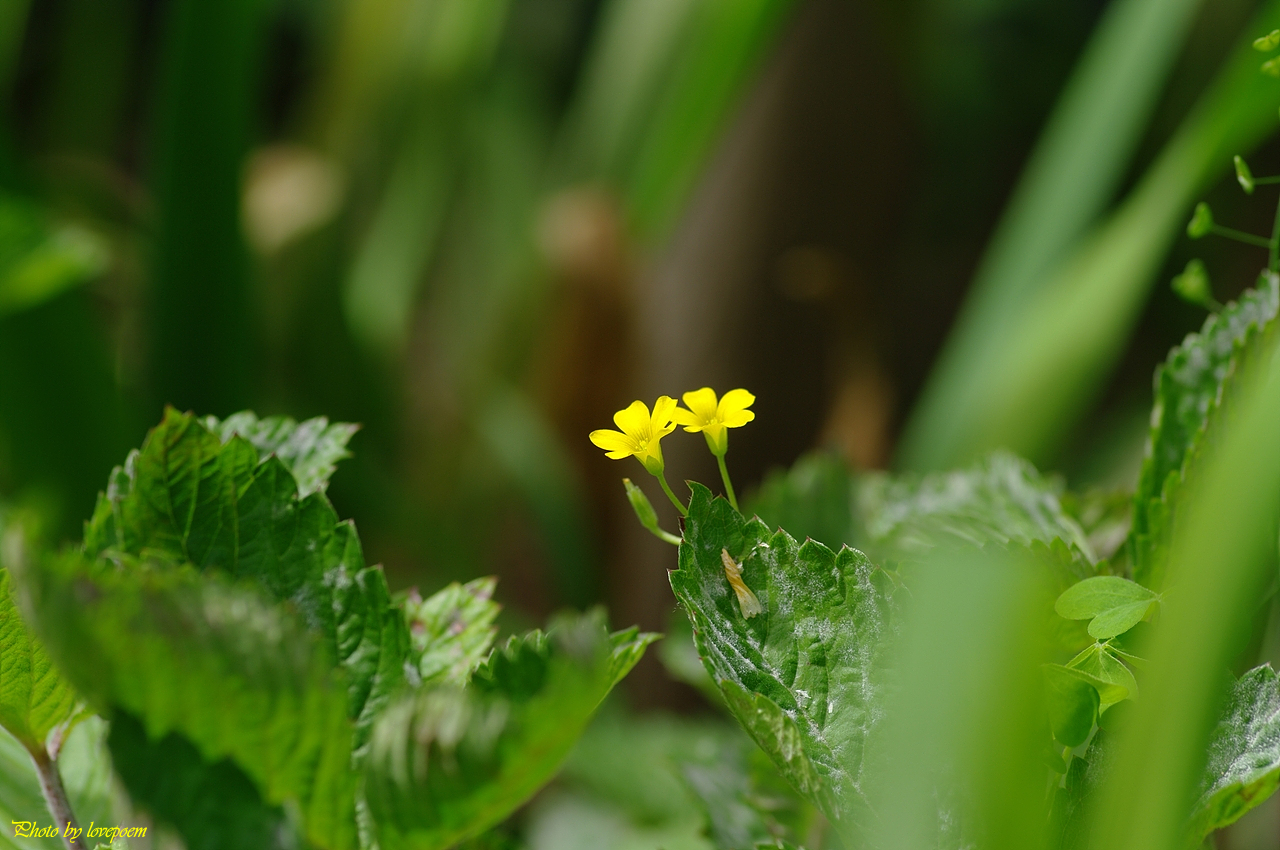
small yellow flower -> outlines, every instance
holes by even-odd
[[[665,395],[658,398],[651,414],[647,405],[638,400],[614,415],[614,421],[622,432],[607,429],[595,430],[589,434],[589,439],[598,447],[605,450],[610,459],[621,459],[634,455],[652,475],[658,476],[663,472],[664,464],[659,441],[676,428],[671,415],[676,409],[676,400]]]
[[[755,397],[744,389],[735,389],[728,392],[718,401],[715,392],[710,388],[704,388],[683,394],[682,398],[689,409],[676,408],[672,417],[677,424],[682,425],[687,432],[703,432],[712,453],[721,459],[727,451],[727,429],[744,425],[755,418],[755,413],[747,409],[754,403]]]

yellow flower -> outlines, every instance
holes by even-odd
[[[588,437],[596,446],[607,451],[608,458],[619,459],[634,455],[652,475],[658,476],[663,472],[664,466],[659,440],[676,429],[671,416],[676,407],[675,400],[665,395],[658,398],[651,414],[647,405],[638,400],[614,415],[614,422],[622,431],[603,429],[591,432]]]
[[[741,426],[754,419],[756,414],[747,409],[756,400],[753,395],[744,389],[735,389],[728,392],[717,402],[716,393],[710,388],[704,388],[686,393],[681,397],[689,409],[676,408],[672,416],[676,423],[683,426],[687,432],[703,432],[712,454],[722,458],[727,451],[727,429]]]

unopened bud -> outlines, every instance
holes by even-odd
[[[1266,35],[1253,40],[1252,47],[1260,52],[1268,52],[1280,46],[1280,28]]]
[[[1238,155],[1234,157],[1234,164],[1237,179],[1242,189],[1248,194],[1253,194],[1255,187],[1255,181],[1247,163]]]
[[[1174,292],[1181,298],[1189,303],[1212,309],[1216,304],[1211,291],[1210,284],[1206,269],[1202,261],[1198,259],[1193,259],[1187,263],[1183,272],[1173,279],[1171,285]]]
[[[1214,225],[1213,217],[1209,206],[1203,202],[1196,204],[1191,221],[1187,225],[1187,235],[1194,239],[1202,238],[1210,233]]]

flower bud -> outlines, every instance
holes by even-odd
[[[1213,217],[1209,206],[1202,202],[1196,205],[1191,221],[1187,224],[1187,233],[1190,238],[1196,239],[1204,237],[1210,233],[1214,225]]]
[[[1266,35],[1258,38],[1253,41],[1252,45],[1254,49],[1260,52],[1268,52],[1280,46],[1280,28]]]
[[[623,481],[627,497],[641,525],[648,530],[655,533],[659,531],[657,514],[655,510],[645,494],[638,486],[634,485],[630,479],[624,478]]]
[[[1237,180],[1246,194],[1253,194],[1255,187],[1255,181],[1248,166],[1242,158],[1238,155],[1234,157],[1234,163]]]
[[[1213,307],[1215,303],[1211,291],[1209,279],[1203,262],[1198,259],[1192,259],[1186,266],[1183,272],[1172,280],[1171,285],[1174,292],[1181,298],[1189,303],[1209,308]]]

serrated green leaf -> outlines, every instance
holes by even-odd
[[[326,489],[338,461],[350,456],[347,444],[360,426],[348,423],[330,423],[326,417],[316,417],[299,423],[289,417],[275,416],[260,419],[252,411],[241,411],[221,421],[212,416],[206,417],[203,424],[226,444],[234,435],[246,439],[254,446],[261,458],[273,454],[283,462],[296,480],[300,498]]]
[[[538,632],[512,639],[477,670],[466,690],[443,688],[416,692],[393,704],[376,723],[366,768],[366,796],[382,850],[442,850],[494,826],[524,802],[554,774],[599,704],[619,678],[629,670],[655,636],[630,630],[609,635],[600,616],[561,619],[545,634]]]
[[[785,528],[796,539],[813,538],[833,547],[847,545],[855,547],[866,546],[866,531],[861,526],[862,517],[854,509],[859,479],[843,459],[833,452],[815,452],[801,457],[790,469],[771,471],[759,489],[747,502],[744,513],[749,516],[755,514],[771,528]]]
[[[1054,738],[1066,746],[1073,748],[1083,743],[1088,736],[1098,715],[1100,704],[1098,690],[1084,677],[1063,665],[1049,664],[1044,667],[1047,691],[1046,705]]]
[[[113,706],[117,724],[125,714],[135,716],[149,741],[177,740],[166,752],[192,747],[205,762],[229,764],[251,779],[269,807],[290,801],[298,806],[307,837],[321,848],[346,848],[355,845],[354,780],[350,772],[353,727],[347,715],[347,686],[322,640],[281,607],[271,605],[256,592],[183,567],[145,565],[119,555],[122,568],[70,552],[25,563],[22,574],[50,652],[85,697],[104,710]],[[152,783],[160,781],[154,764],[135,761]],[[207,809],[203,820],[182,818],[175,825],[209,824]],[[197,808],[206,801],[195,793],[186,802]],[[113,743],[117,764],[130,758]],[[191,833],[185,837],[193,846],[206,840]]]
[[[859,488],[856,509],[863,518],[868,535],[867,551],[877,562],[885,563],[918,557],[943,542],[962,542],[975,545],[1063,541],[1081,552],[1089,562],[1097,560],[1081,528],[1061,507],[1062,484],[1044,477],[1030,463],[1005,452],[996,452],[966,469],[920,476],[868,476]]]
[[[346,670],[350,712],[362,743],[375,715],[404,683],[410,653],[407,623],[392,605],[382,570],[366,567],[353,523],[341,522],[322,491],[299,498],[297,483],[279,456],[267,456],[262,462],[250,441],[232,435],[225,443],[194,416],[168,409],[162,423],[149,434],[141,450],[131,453],[123,468],[116,468],[85,532],[85,550],[89,555],[162,557],[256,582],[276,599],[295,603],[308,626],[323,636],[337,662]]]
[[[1251,354],[1261,349],[1264,339],[1277,331],[1276,315],[1280,310],[1280,277],[1265,272],[1256,286],[1220,312],[1207,318],[1200,332],[1188,335],[1181,345],[1173,349],[1155,374],[1155,403],[1145,457],[1134,499],[1133,527],[1129,543],[1135,581],[1157,590],[1163,584],[1168,541],[1184,482],[1205,445],[1211,422],[1217,418]]]
[[[783,530],[773,534],[759,519],[747,520],[701,485],[695,483],[677,569],[669,574],[673,590],[692,621],[699,653],[735,717],[769,755],[786,778],[830,819],[842,835],[853,831],[851,810],[859,807],[864,744],[869,731],[877,724],[880,686],[871,675],[890,628],[887,600],[871,579],[874,568],[863,553],[845,547],[838,554],[813,540],[800,545]],[[721,549],[742,565],[742,579],[758,595],[765,612],[749,620],[744,619],[725,575]]]
[[[1192,822],[1200,837],[1230,824],[1267,799],[1280,785],[1280,679],[1268,664],[1251,670],[1234,683],[1227,697],[1218,723],[1211,736],[1207,763],[1192,814]]]
[[[7,569],[0,567],[0,725],[32,751],[43,749],[50,733],[58,728],[63,735],[76,715],[79,698],[70,684],[53,664],[44,648],[23,622],[14,597],[11,579]]]
[[[497,579],[492,577],[474,580],[465,584],[453,583],[424,600],[411,594],[402,603],[408,623],[413,647],[418,656],[417,666],[423,685],[466,685],[473,671],[486,659],[498,630],[493,624],[500,608],[492,599]]]
[[[1055,611],[1064,618],[1074,620],[1089,619],[1088,633],[1097,640],[1110,639],[1126,632],[1145,618],[1160,598],[1156,593],[1130,580],[1116,576],[1095,576],[1077,583],[1062,593],[1055,603]]]

